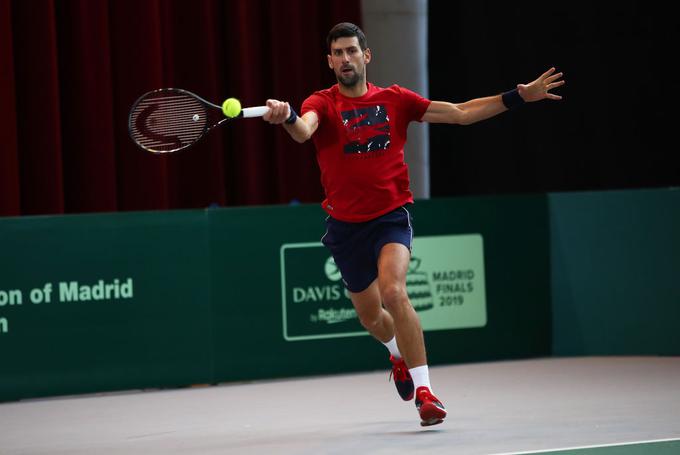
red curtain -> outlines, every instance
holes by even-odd
[[[155,156],[135,148],[127,134],[127,117],[132,103],[141,93],[161,87],[182,87],[218,104],[231,95],[239,98],[244,106],[263,104],[268,97],[290,101],[297,110],[308,95],[335,82],[326,64],[325,33],[340,20],[360,23],[360,0],[331,2],[312,0],[234,0],[230,1],[108,0],[0,0],[0,215],[68,213],[205,207],[211,204],[230,205],[287,203],[295,199],[306,203],[323,199],[312,143],[296,144],[283,130],[256,119],[247,119],[214,131],[192,149],[174,156]]]

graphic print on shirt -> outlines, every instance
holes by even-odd
[[[386,107],[382,105],[373,106],[349,110],[341,112],[342,120],[347,133],[347,138],[348,142],[344,145],[344,153],[356,156],[376,156],[381,155],[390,147],[390,134],[389,117]]]

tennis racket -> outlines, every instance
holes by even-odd
[[[172,153],[183,150],[195,144],[212,129],[238,118],[261,117],[269,111],[268,106],[262,106],[243,108],[236,117],[230,118],[225,115],[220,106],[213,104],[186,90],[174,88],[164,88],[145,93],[133,104],[129,116],[129,134],[133,141],[142,149],[156,154]]]

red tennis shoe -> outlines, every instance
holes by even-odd
[[[389,377],[394,377],[395,385],[400,396],[404,401],[408,401],[414,398],[414,384],[407,366],[402,358],[395,358],[394,356],[390,356],[390,360],[392,363],[392,370]]]
[[[428,387],[418,387],[416,394],[415,404],[421,418],[421,426],[428,426],[442,423],[447,414],[444,406],[431,392]]]

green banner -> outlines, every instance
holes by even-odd
[[[287,206],[0,219],[0,365],[0,400],[112,390],[147,388],[369,370],[389,366],[386,349],[361,328],[329,253],[320,244],[325,216],[317,205]],[[550,351],[550,316],[548,228],[545,196],[525,196],[509,198],[471,198],[419,201],[410,209],[415,233],[411,264],[407,276],[407,291],[424,327],[430,364],[549,355]]]

